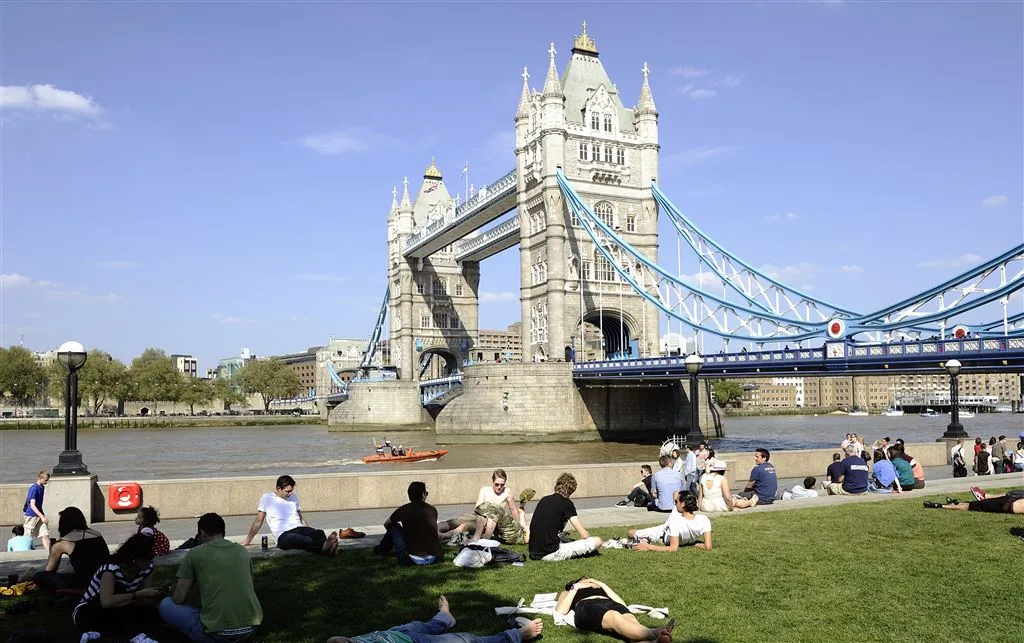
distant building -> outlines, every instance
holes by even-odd
[[[231,379],[250,361],[257,358],[247,347],[240,350],[240,355],[236,357],[224,358],[219,360],[217,370],[217,378],[222,379]]]
[[[772,384],[778,386],[792,386],[795,392],[794,399],[795,406],[801,408],[805,406],[804,383],[804,377],[777,377],[772,379]]]
[[[35,351],[33,354],[37,363],[44,368],[57,361],[57,350],[49,350],[47,351]]]
[[[317,353],[325,347],[319,346],[309,347],[305,352],[285,355],[276,356],[272,359],[279,360],[292,368],[298,376],[302,385],[302,396],[315,396],[317,389]]]
[[[696,351],[696,343],[693,337],[688,338],[683,336],[679,333],[673,332],[669,332],[661,336],[660,343],[660,355],[665,356],[673,356],[688,355]]]
[[[471,350],[473,360],[477,362],[521,362],[523,357],[522,346],[522,336],[521,323],[517,322],[508,326],[506,330],[479,330],[478,340]]]
[[[327,346],[318,348],[315,353],[315,385],[318,395],[330,394],[336,386],[329,369],[333,370],[341,380],[347,382],[356,376],[359,365],[363,357],[367,343],[367,339],[335,339],[331,338]],[[379,365],[380,352],[373,362]]]
[[[173,354],[171,357],[178,371],[183,373],[187,377],[194,378],[198,377],[198,360],[190,355],[180,354]]]

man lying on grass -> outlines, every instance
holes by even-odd
[[[964,511],[1014,514],[1024,514],[1024,489],[1011,490],[1004,495],[987,499],[985,492],[978,487],[971,487],[971,491],[977,499],[966,504],[961,504],[955,498],[947,498],[945,504],[936,502],[924,501],[924,508],[937,508]]]
[[[449,632],[456,622],[450,611],[448,602],[445,596],[441,595],[438,602],[439,612],[428,622],[414,621],[382,631],[350,637],[340,636],[331,637],[326,643],[518,643],[536,638],[541,634],[543,623],[539,618],[529,621],[524,618],[516,620],[521,626],[517,629],[508,629],[497,635],[479,636],[469,633],[461,633]]]
[[[681,546],[692,545],[698,549],[712,550],[712,527],[709,518],[704,514],[696,515],[697,507],[697,499],[688,491],[683,491],[676,496],[675,501],[676,511],[672,512],[664,524],[650,528],[629,530],[629,537],[649,540],[638,544],[633,548],[640,551],[675,551]]]

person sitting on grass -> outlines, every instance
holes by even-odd
[[[869,466],[861,456],[857,446],[852,444],[845,448],[846,456],[842,461],[842,467],[838,477],[827,488],[828,495],[858,495],[866,493],[868,489]]]
[[[384,523],[386,533],[379,544],[372,549],[376,555],[387,555],[394,550],[400,564],[427,565],[439,562],[443,557],[437,533],[437,509],[426,502],[428,492],[424,482],[414,481],[408,487],[407,492],[410,502],[396,509]]]
[[[584,527],[570,498],[577,488],[577,481],[571,473],[561,473],[554,486],[554,493],[543,498],[539,501],[530,525],[531,539],[529,545],[529,555],[532,560],[560,561],[588,555],[602,547],[603,540],[597,536],[591,537]],[[580,536],[580,540],[571,542],[561,542],[560,534],[568,521]]]
[[[30,551],[34,549],[34,541],[30,536],[26,536],[24,526],[17,525],[12,528],[12,537],[8,540],[6,552],[17,552]]]
[[[769,462],[770,452],[763,448],[757,448],[754,454],[755,465],[751,471],[749,480],[743,492],[737,494],[733,502],[733,510],[749,508],[758,505],[773,504],[778,486],[776,471],[774,465]]]
[[[539,619],[516,619],[520,626],[516,629],[508,629],[498,635],[480,636],[474,634],[448,632],[456,623],[445,595],[440,595],[438,602],[438,613],[427,622],[413,621],[381,631],[351,637],[341,636],[334,636],[328,639],[328,643],[519,643],[540,637],[544,623]]]
[[[79,603],[72,612],[72,620],[82,635],[82,641],[90,641],[104,637],[131,637],[131,643],[156,643],[148,635],[153,633],[161,626],[156,604],[166,593],[166,587],[154,587],[152,575],[154,568],[153,538],[143,534],[135,534],[128,538],[108,560],[97,569]]]
[[[654,499],[651,493],[652,487],[652,470],[650,465],[645,464],[641,466],[641,480],[632,486],[625,499],[618,501],[615,506],[625,507],[627,506],[642,507],[646,506]]]
[[[900,437],[894,446],[898,447],[899,457],[909,463],[911,467],[914,480],[913,489],[921,489],[925,487],[925,472],[923,466],[913,457],[907,454],[904,441]],[[895,458],[892,447],[890,449],[890,457]]]
[[[188,551],[177,571],[177,581],[172,595],[163,599],[159,605],[160,616],[166,623],[192,640],[201,642],[238,643],[252,641],[263,618],[262,608],[254,590],[251,558],[248,551],[240,545],[225,539],[225,522],[217,513],[207,513],[199,518],[197,531],[200,545]],[[185,601],[191,589],[198,589],[200,608],[195,607]]]
[[[794,486],[791,490],[785,491],[781,494],[781,500],[793,500],[818,497],[818,493],[814,488],[816,484],[816,477],[810,476],[805,478],[803,482]]]
[[[536,491],[528,488],[523,490],[517,501],[512,487],[507,484],[508,477],[504,469],[496,469],[492,474],[491,485],[480,488],[473,512],[465,514],[453,519],[438,522],[439,539],[447,540],[459,534],[472,532],[472,540],[495,537],[499,541],[508,544],[525,544],[529,541],[525,510],[526,503],[534,497]]]
[[[278,477],[275,486],[275,491],[264,494],[260,499],[256,516],[242,545],[248,546],[261,528],[265,519],[269,519],[269,527],[277,542],[277,547],[282,550],[298,549],[328,555],[336,553],[338,545],[338,533],[333,531],[328,537],[324,531],[310,527],[303,516],[297,495],[294,493],[295,481],[289,474]]]
[[[704,512],[723,512],[732,510],[733,499],[729,489],[728,482],[725,474],[727,466],[725,462],[716,458],[711,458],[706,463],[707,472],[702,476],[698,484],[698,493],[697,497],[699,509]]]
[[[989,498],[983,490],[976,486],[971,488],[971,492],[975,495],[976,500],[962,504],[956,499],[950,497],[946,499],[946,504],[927,501],[923,503],[925,508],[937,508],[962,511],[982,512],[1012,514],[1024,514],[1024,489],[1017,489],[1009,491],[1005,494],[1000,496]]]
[[[610,635],[628,641],[656,641],[660,643],[670,643],[675,619],[669,621],[663,628],[648,628],[640,623],[635,615],[631,613],[623,599],[606,584],[593,578],[581,578],[566,584],[565,590],[558,595],[555,608],[556,612],[565,615],[573,611],[575,627],[580,630]]]
[[[841,475],[843,454],[838,452],[832,453],[832,462],[828,466],[826,470],[825,478],[822,482],[822,488],[827,490],[828,485],[837,480],[838,480],[840,473]]]
[[[675,508],[663,525],[642,529],[629,529],[629,537],[642,539],[649,542],[639,542],[633,549],[640,551],[661,551],[674,552],[681,546],[691,545],[698,549],[712,550],[712,528],[710,520],[705,514],[695,514],[698,506],[697,500],[690,492],[684,491],[677,495]]]
[[[890,447],[890,461],[895,469],[897,474],[897,478],[900,488],[904,491],[909,491],[915,489],[915,478],[911,462],[902,457],[904,451],[901,443],[898,441]]]
[[[76,589],[85,589],[96,571],[110,556],[109,547],[100,533],[88,527],[84,514],[76,507],[70,506],[58,513],[58,532],[60,539],[51,546],[46,565],[43,571],[36,573],[33,580],[40,589],[53,593],[59,590]],[[73,572],[69,574],[57,572],[64,554],[68,556]]]
[[[170,544],[167,536],[157,529],[155,525],[160,522],[159,514],[155,508],[151,506],[141,507],[135,519],[135,524],[139,526],[138,533],[146,533],[154,538],[154,552],[156,556],[162,556],[168,554],[170,550]]]
[[[902,488],[899,481],[897,471],[892,463],[886,456],[885,452],[879,448],[874,450],[873,459],[873,469],[868,491],[878,493],[902,493]]]
[[[655,501],[647,505],[647,510],[668,513],[673,510],[675,494],[684,489],[684,480],[682,474],[673,468],[672,459],[668,456],[662,455],[659,459],[660,470],[652,475],[652,495]]]

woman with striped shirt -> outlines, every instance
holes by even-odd
[[[82,634],[82,642],[97,639],[102,636],[129,637],[132,643],[149,643],[153,640],[145,633],[154,631],[160,624],[157,605],[166,592],[164,588],[152,587],[154,548],[154,538],[144,534],[136,534],[127,539],[105,564],[101,565],[92,578],[81,601],[75,608],[72,614],[73,621]]]

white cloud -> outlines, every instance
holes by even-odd
[[[957,268],[978,263],[982,260],[981,256],[972,253],[968,253],[957,257],[942,259],[934,259],[922,261],[918,265],[919,268]]]
[[[712,81],[711,84],[715,86],[728,88],[732,89],[737,87],[742,83],[742,79],[740,77],[733,75],[727,75],[719,79]]]
[[[792,212],[785,212],[785,213],[766,215],[765,219],[769,221],[796,220],[800,217]]]
[[[728,146],[701,146],[699,147],[691,148],[675,153],[665,155],[664,160],[668,163],[675,163],[685,166],[691,166],[718,158],[729,156],[735,154],[739,149],[738,147]]]
[[[128,270],[138,268],[142,265],[139,262],[130,260],[105,260],[97,262],[97,266],[105,269],[116,270]]]
[[[356,152],[361,152],[369,149],[369,140],[371,136],[364,130],[360,128],[347,128],[322,133],[312,134],[302,137],[298,143],[310,150],[323,155],[335,155]]]
[[[12,288],[50,288],[62,286],[59,283],[45,280],[36,280],[17,273],[10,273],[8,274],[0,274],[0,287],[9,289]]]
[[[225,315],[221,313],[213,313],[211,316],[213,320],[226,324],[233,325],[253,325],[259,322],[255,320],[242,318],[233,316]]]
[[[843,265],[839,268],[841,272],[854,274],[857,273],[862,273],[865,271],[864,268],[859,265],[853,264],[855,265]]]
[[[690,99],[697,100],[705,100],[714,98],[718,96],[717,90],[705,88],[698,88],[688,92],[687,95]]]
[[[808,262],[802,262],[795,264],[782,266],[778,266],[773,264],[765,264],[760,267],[760,271],[772,278],[785,283],[791,283],[798,280],[805,280],[813,278],[815,271],[814,265]],[[802,285],[801,289],[806,289]]]
[[[517,300],[518,298],[516,294],[510,291],[494,292],[484,291],[479,294],[479,302],[484,303],[501,302],[505,302]]]
[[[981,202],[982,205],[990,207],[998,207],[1004,205],[1008,202],[1008,197],[1001,195],[994,195],[984,198]]]
[[[706,69],[696,68],[688,66],[679,67],[673,68],[668,71],[669,75],[678,76],[685,78],[696,78],[706,76],[711,72]]]
[[[48,84],[36,84],[21,86],[0,86],[0,109],[9,109],[36,112],[50,112],[75,116],[80,116],[97,119],[103,115],[103,108],[90,97],[72,91],[60,89]]]
[[[720,288],[723,282],[717,274],[711,271],[702,271],[692,274],[685,274],[678,276],[681,280],[699,287],[708,288]]]
[[[303,281],[321,283],[339,283],[349,281],[349,278],[345,276],[322,273],[305,273],[297,275],[297,279]]]
[[[483,145],[475,149],[474,151],[487,159],[512,161],[514,159],[515,145],[515,131],[510,129],[495,132],[485,141]],[[453,168],[452,176],[456,178],[460,177],[463,165],[460,164],[458,168]],[[471,162],[470,169],[471,176],[473,172],[473,166]]]

